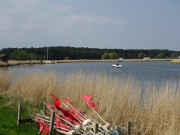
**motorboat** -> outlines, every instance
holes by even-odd
[[[121,64],[117,63],[113,63],[112,66],[113,67],[117,68],[121,68],[123,66]]]

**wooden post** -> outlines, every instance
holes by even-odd
[[[49,135],[53,135],[50,133],[52,133],[54,125],[55,113],[56,112],[51,112],[51,119],[50,124]]]
[[[47,111],[46,106],[45,102],[44,101],[43,107],[43,111],[46,116],[47,113],[46,109]]]
[[[18,106],[18,116],[17,121],[17,125],[18,127],[20,123],[21,111],[21,103],[19,103]]]
[[[94,134],[98,133],[99,124],[95,123],[93,123],[93,126]]]
[[[127,125],[127,134],[130,135],[131,135],[131,122],[128,122]]]

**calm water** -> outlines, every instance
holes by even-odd
[[[23,73],[36,69],[39,69],[47,71],[53,71],[60,75],[65,75],[69,73],[74,72],[83,71],[89,74],[93,72],[110,75],[117,77],[128,76],[132,76],[144,84],[147,82],[152,82],[157,84],[161,84],[162,82],[166,83],[165,82],[170,80],[174,82],[179,82],[180,78],[180,64],[172,64],[168,61],[161,61],[157,62],[121,62],[120,64],[124,65],[123,66],[122,68],[112,68],[112,62],[85,62],[69,63],[49,64],[51,65],[41,64],[43,65],[38,64],[33,66],[24,66],[10,67],[7,71],[18,73],[16,74]]]

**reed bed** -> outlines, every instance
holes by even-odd
[[[8,90],[11,85],[12,78],[12,74],[6,71],[5,70],[4,68],[0,68],[0,92],[2,93]]]
[[[78,62],[114,62],[118,60],[115,59],[78,59],[74,60],[54,60],[58,63],[65,63]]]
[[[123,59],[123,61],[143,61],[141,62],[145,61],[143,62],[150,61],[171,61],[173,59]]]
[[[89,74],[82,72],[72,73],[65,76],[58,76],[53,72],[36,71],[23,74],[17,75],[15,80],[7,88],[7,92],[12,96],[12,100],[16,96],[30,101],[34,104],[41,104],[44,100],[53,104],[54,100],[49,94],[50,93],[56,95],[62,102],[62,98],[66,98],[70,100],[74,103],[74,107],[84,112],[88,115],[99,121],[102,124],[104,124],[90,108],[85,103],[79,95],[85,94],[89,94],[93,96],[95,104],[100,107],[96,111],[101,115],[104,120],[111,123],[113,127],[116,125],[126,126],[126,122],[130,120],[133,124],[132,129],[132,134],[134,135],[138,134],[145,135],[153,134],[154,135],[178,135],[180,132],[180,90],[179,85],[172,82],[168,82],[159,89],[154,86],[153,87],[147,86],[146,90],[142,93],[142,89],[140,84],[135,78],[131,77],[113,78],[109,76],[93,73]],[[0,81],[4,80],[1,76],[4,76],[5,73],[0,72]],[[10,78],[8,73],[5,78]]]
[[[31,60],[19,61],[13,60],[9,60],[8,63],[8,65],[12,66],[17,65],[30,64],[40,64],[40,60]]]
[[[171,60],[171,63],[178,64],[180,64],[180,59],[175,59]]]
[[[4,67],[8,66],[8,63],[6,62],[0,61],[0,67]]]
[[[64,63],[79,62],[118,62],[118,60],[116,59],[98,59],[100,60],[96,59],[78,59],[76,60],[54,60],[58,63]],[[132,62],[139,61],[143,62],[152,61],[170,61],[173,59],[123,59],[124,62]]]

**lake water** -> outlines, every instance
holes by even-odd
[[[53,71],[60,75],[65,75],[74,72],[82,71],[88,73],[86,74],[90,74],[94,72],[102,74],[111,75],[115,77],[129,76],[133,76],[136,80],[139,80],[142,84],[146,84],[146,82],[152,82],[157,84],[158,85],[167,82],[165,81],[170,81],[177,82],[177,84],[179,84],[180,76],[180,64],[172,64],[168,61],[157,61],[155,62],[123,62],[119,63],[124,67],[120,68],[113,68],[112,66],[112,62],[85,62],[69,63],[47,64],[39,64],[32,66],[23,66],[9,67],[8,70],[18,74],[22,73],[36,69],[40,69],[46,71]]]

